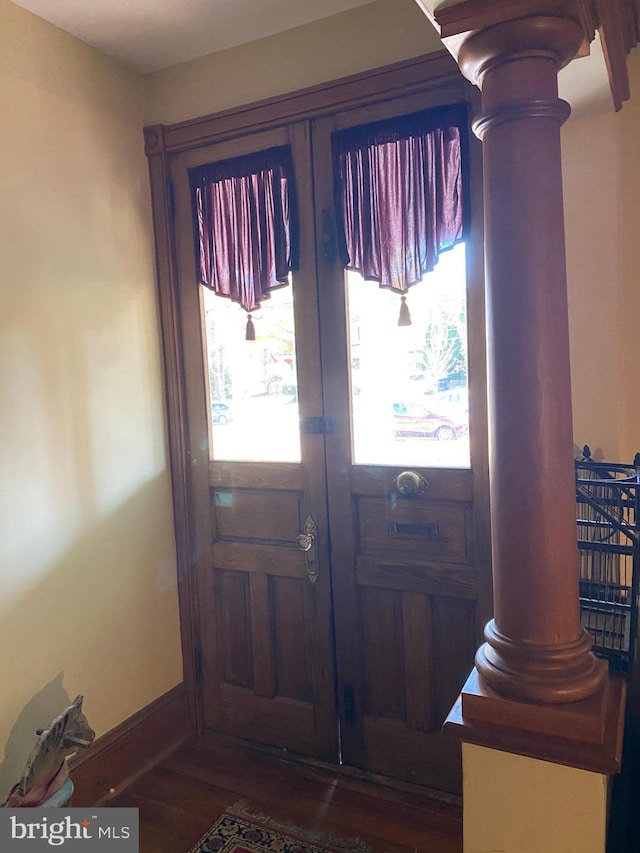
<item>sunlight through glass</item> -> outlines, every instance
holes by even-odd
[[[362,279],[358,273],[347,272],[350,343],[350,364],[353,442],[353,460],[356,464],[406,465],[433,467],[470,467],[467,378],[466,274],[464,244],[442,254],[436,269],[408,291],[407,301],[412,323],[407,326],[397,326],[401,302],[399,295]]]
[[[257,339],[249,342],[245,338],[247,315],[238,305],[203,288],[212,431],[212,458],[216,460],[261,461],[301,461],[298,411],[293,302],[293,289],[291,285],[275,291],[252,316]]]

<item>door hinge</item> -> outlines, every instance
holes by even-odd
[[[346,682],[343,685],[343,697],[344,717],[345,723],[351,726],[354,726],[356,721],[355,704],[355,694],[353,684]]]
[[[175,196],[174,185],[172,181],[167,181],[166,186],[166,196],[168,215],[172,220],[175,216]]]
[[[301,432],[306,435],[315,434],[325,434],[335,432],[335,425],[334,418],[330,416],[318,416],[315,417],[300,418]]]
[[[199,645],[194,647],[194,668],[196,683],[200,685],[203,681],[202,652]]]

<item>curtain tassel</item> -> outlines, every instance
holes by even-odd
[[[256,337],[255,333],[255,329],[251,313],[247,317],[246,331],[245,340],[250,341],[255,341]]]
[[[409,308],[406,302],[406,296],[402,295],[401,298],[401,303],[397,326],[408,326],[412,325],[411,314],[410,316]]]

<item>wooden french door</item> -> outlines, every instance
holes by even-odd
[[[203,719],[205,727],[334,762],[339,752],[335,715],[335,680],[324,447],[321,434],[300,433],[297,461],[273,461],[268,442],[279,437],[266,432],[262,419],[250,426],[246,448],[232,451],[228,460],[216,452],[211,397],[205,353],[204,294],[196,283],[193,229],[187,170],[195,166],[290,143],[296,170],[298,202],[302,209],[312,210],[311,173],[303,167],[310,162],[310,130],[307,122],[180,155],[172,164],[175,186],[178,260],[180,279],[196,549],[197,619],[201,653]],[[300,218],[300,269],[292,275],[299,417],[312,418],[322,413],[322,398],[313,224],[310,216]],[[225,430],[237,430],[238,412],[230,406]],[[301,543],[310,550],[302,550],[298,536],[314,537]],[[250,347],[238,331],[238,343]],[[290,456],[291,447],[284,447],[281,456]]]
[[[478,546],[479,512],[473,466],[484,467],[483,393],[471,393],[472,457],[458,468],[428,466],[412,460],[408,446],[400,465],[384,459],[357,458],[352,334],[344,272],[335,255],[331,225],[332,185],[330,142],[332,130],[419,109],[421,101],[415,97],[241,138],[173,157],[172,170],[176,200],[176,237],[181,295],[197,569],[197,622],[201,653],[203,719],[206,728],[276,746],[305,755],[455,792],[461,785],[459,745],[439,729],[471,667],[478,640],[478,593],[487,588],[486,540]],[[271,460],[268,452],[243,461],[217,454],[206,356],[203,299],[196,284],[188,168],[281,144],[291,144],[295,164],[301,236],[300,269],[292,275],[300,448],[295,461]],[[484,386],[481,288],[477,281],[468,288],[470,378]],[[471,283],[480,261],[467,246],[467,275]],[[388,401],[381,403],[381,420],[391,412]]]
[[[366,332],[355,323],[345,293],[345,272],[326,251],[318,259],[325,406],[330,413],[339,412],[335,432],[326,435],[329,521],[331,531],[333,592],[342,755],[345,764],[451,792],[461,790],[460,746],[440,730],[473,664],[478,628],[478,573],[489,570],[473,547],[478,508],[474,506],[473,465],[482,459],[482,394],[471,394],[471,423],[478,428],[470,443],[470,457],[461,460],[458,440],[444,445],[453,455],[440,455],[436,467],[425,467],[425,457],[436,456],[443,445],[434,439],[421,439],[381,452],[373,441],[358,450],[358,409],[363,407],[364,389],[354,388],[365,365],[351,371],[351,383],[345,381],[346,366],[355,362],[353,338]],[[361,108],[317,120],[312,124],[317,231],[321,233],[323,212],[333,204],[330,140],[334,131],[424,108],[424,95]],[[469,317],[469,376],[479,392],[484,387],[482,347],[482,308],[473,246],[466,246],[467,310]],[[407,390],[402,384],[402,364],[394,347],[406,331],[395,328],[399,300],[396,296],[388,326],[376,341],[377,357],[372,373],[392,367],[396,400]],[[431,287],[426,282],[409,292],[414,326],[420,327],[419,289]],[[355,281],[355,287],[367,288],[366,301],[383,298],[374,282]],[[365,438],[377,419],[369,408],[359,429]],[[382,399],[377,416],[382,419],[391,406]]]

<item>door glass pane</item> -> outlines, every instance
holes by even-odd
[[[397,326],[401,301],[398,294],[378,287],[375,282],[364,281],[359,274],[349,271],[346,276],[349,314],[353,460],[357,464],[408,465],[432,467],[470,467],[467,374],[466,281],[464,243],[442,254],[434,271],[409,290],[407,300],[412,322],[410,326]]]
[[[252,315],[256,333],[256,341],[245,340],[247,315],[238,305],[203,288],[207,357],[211,411],[211,438],[212,458],[218,460],[271,461],[297,461],[301,460],[295,351],[293,300],[293,287],[289,285],[272,292],[270,299],[263,302],[261,308]]]

